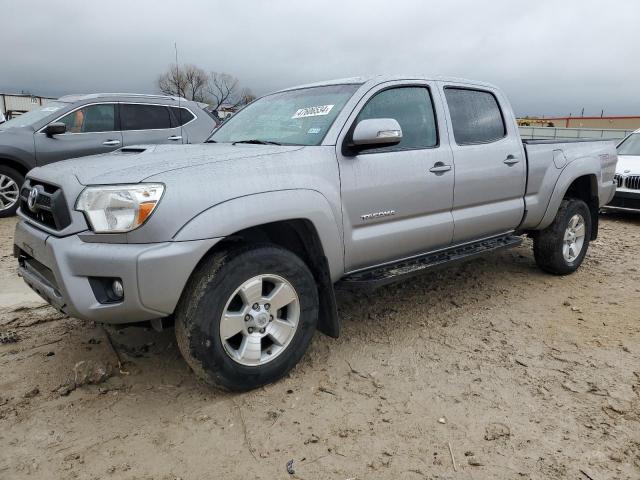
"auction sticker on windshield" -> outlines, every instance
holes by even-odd
[[[325,105],[309,107],[302,108],[297,110],[291,118],[294,119],[310,117],[317,116],[321,116],[328,115],[334,106],[333,104],[331,105]]]

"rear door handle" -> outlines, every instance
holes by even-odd
[[[510,166],[515,164],[519,163],[520,160],[518,159],[513,155],[508,155],[506,159],[505,158],[504,163]]]
[[[177,141],[182,140],[182,136],[178,135],[174,135],[167,138],[168,140],[173,141]]]
[[[121,142],[118,140],[108,140],[103,142],[103,145],[108,146],[115,146],[120,145]]]
[[[441,174],[443,173],[451,170],[451,165],[446,165],[442,162],[436,162],[433,167],[428,170],[431,172],[437,174]]]

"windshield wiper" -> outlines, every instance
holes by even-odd
[[[240,140],[232,142],[232,145],[241,144],[241,143],[245,144],[249,144],[270,145],[281,145],[281,143],[270,141],[255,139],[248,139],[246,140]]]
[[[217,143],[217,141],[210,139],[208,140],[206,140],[205,143]]]

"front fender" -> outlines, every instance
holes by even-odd
[[[314,190],[295,189],[259,193],[230,199],[213,206],[195,216],[177,231],[172,238],[176,241],[185,241],[227,236],[244,229],[274,222],[297,219],[304,219],[310,221],[316,229],[325,255],[328,260],[331,278],[334,283],[344,274],[344,261],[343,234],[329,202],[322,194]]]
[[[557,180],[544,215],[541,221],[535,228],[537,230],[542,230],[551,224],[554,220],[561,203],[572,183],[578,178],[584,176],[591,176],[591,183],[592,190],[598,194],[598,183],[599,173],[602,167],[599,160],[595,157],[587,156],[575,160],[566,165]]]
[[[3,146],[0,149],[0,162],[9,166],[13,164],[17,166],[20,169],[28,171],[35,167],[35,158],[32,152],[28,152],[21,149],[9,146]]]

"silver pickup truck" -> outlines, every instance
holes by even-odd
[[[56,308],[75,317],[109,323],[149,321],[158,328],[162,318],[174,318],[179,348],[195,372],[210,384],[233,390],[249,390],[282,377],[301,359],[316,329],[335,338],[340,331],[333,286],[379,286],[445,264],[520,244],[523,234],[533,238],[535,260],[543,270],[560,276],[577,270],[598,230],[598,209],[613,199],[616,152],[613,142],[521,141],[509,102],[498,88],[484,83],[446,77],[376,77],[330,81],[288,89],[260,98],[235,115],[201,145],[127,147],[113,153],[66,161],[32,170],[22,190],[14,245],[21,275],[30,286]]]

